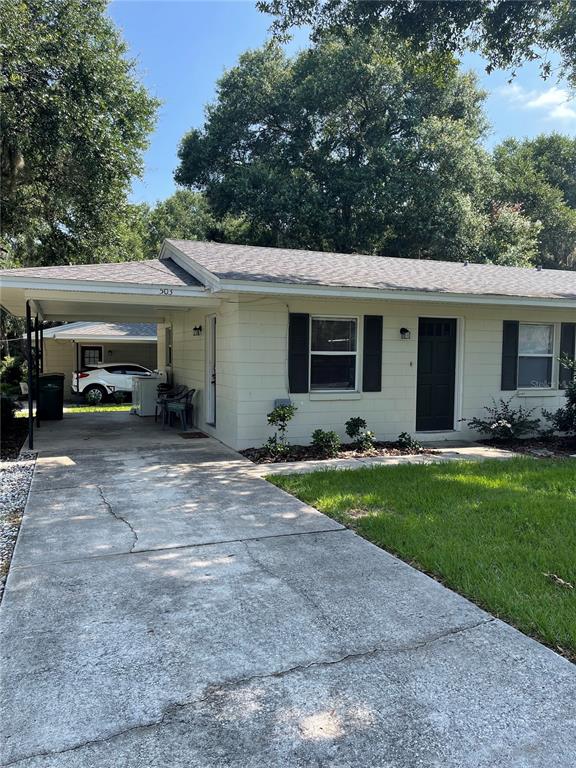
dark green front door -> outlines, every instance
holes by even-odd
[[[417,392],[416,427],[417,431],[454,430],[454,408],[456,356],[457,321],[453,319],[429,318],[419,318],[418,347]]]

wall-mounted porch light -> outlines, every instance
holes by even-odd
[[[193,331],[193,335],[196,336],[200,336],[202,333],[202,326],[200,325],[198,326],[194,326]]]
[[[400,330],[400,336],[402,340],[410,340],[411,336],[411,334],[410,330],[404,327],[403,326]]]

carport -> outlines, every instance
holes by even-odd
[[[28,445],[31,450],[34,446],[34,429],[41,426],[34,409],[39,375],[43,370],[42,350],[44,323],[51,321],[150,322],[164,324],[166,312],[184,312],[201,307],[209,310],[219,306],[220,301],[203,285],[172,258],[161,260],[19,269],[0,272],[3,307],[9,314],[26,319],[26,346],[28,366]]]

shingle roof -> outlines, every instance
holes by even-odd
[[[115,323],[93,322],[75,322],[44,330],[44,338],[72,339],[78,337],[108,338],[115,337],[122,339],[130,338],[137,339],[141,338],[156,339],[157,335],[157,325],[153,323]]]
[[[0,276],[13,276],[32,277],[67,280],[84,280],[91,281],[129,283],[148,285],[198,286],[202,284],[198,280],[170,259],[158,260],[154,260],[76,265],[69,265],[45,267],[35,267],[0,271]]]
[[[221,279],[355,288],[482,295],[576,299],[576,272],[572,271],[528,269],[481,264],[415,260],[409,259],[237,245],[178,240],[168,240],[173,246]]]

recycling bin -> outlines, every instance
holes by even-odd
[[[39,384],[37,410],[40,421],[45,420],[61,420],[63,417],[63,408],[64,386],[65,375],[62,373],[46,373],[39,376]]]

